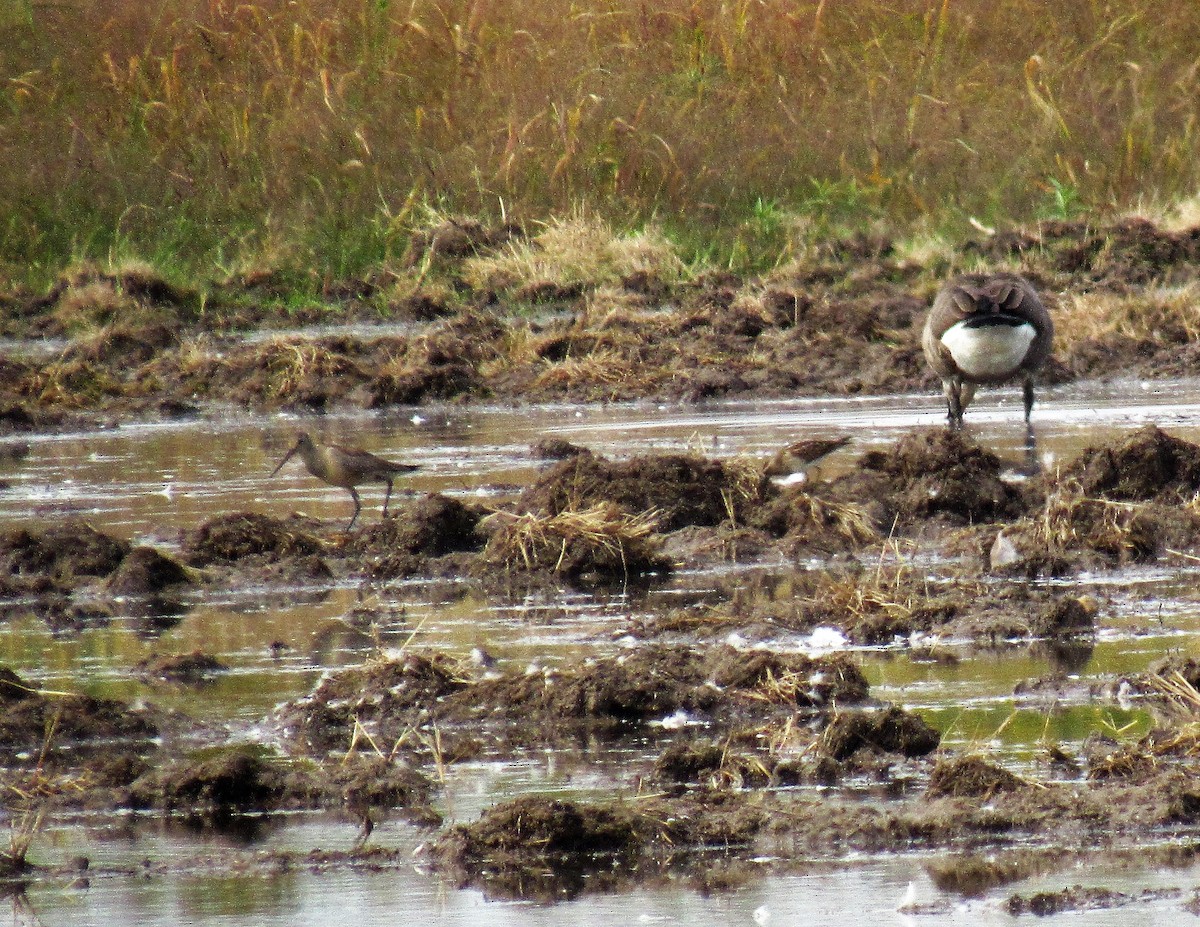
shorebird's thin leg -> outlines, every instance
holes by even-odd
[[[1031,425],[1027,425],[1027,429],[1025,449],[1025,471],[1026,475],[1033,476],[1041,472],[1041,461],[1038,449],[1036,436]]]
[[[361,506],[359,495],[354,487],[348,487],[353,499],[355,507],[355,510],[351,520],[347,527],[347,531],[351,530],[360,512]]]
[[[388,505],[393,489],[393,478],[386,478],[386,487],[385,498],[383,506],[383,517],[386,518],[388,514]]]

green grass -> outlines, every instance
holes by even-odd
[[[897,231],[934,228],[962,236],[970,219],[992,226],[1117,212],[1142,203],[1183,201],[1200,189],[1199,96],[1195,91],[1200,7],[1138,0],[1031,2],[766,3],[668,0],[651,6],[599,0],[421,0],[319,0],[309,3],[172,0],[154,7],[118,0],[104,4],[33,4],[0,22],[0,279],[40,286],[73,261],[145,259],[177,277],[216,279],[247,268],[301,268],[313,288],[394,264],[422,215],[450,213],[533,222],[588,212],[627,232],[654,223],[669,234],[687,262],[757,272],[783,262],[808,239],[882,223]]]

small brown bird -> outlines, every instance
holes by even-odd
[[[373,481],[385,482],[387,486],[382,515],[386,517],[394,480],[397,476],[420,469],[417,465],[395,463],[362,450],[333,445],[316,444],[307,432],[300,432],[295,443],[270,475],[276,475],[293,455],[298,453],[310,474],[331,485],[347,489],[353,498],[355,510],[346,530],[352,529],[361,509],[361,502],[355,487],[361,483]]]
[[[922,342],[928,364],[941,377],[948,407],[948,419],[952,428],[962,428],[964,412],[979,385],[1001,383],[1018,376],[1022,378],[1026,422],[1029,423],[1034,397],[1033,376],[1050,355],[1054,331],[1053,320],[1030,283],[1018,274],[966,274],[948,282],[938,293],[925,323]]]
[[[786,477],[796,474],[807,474],[808,468],[818,461],[847,445],[852,440],[850,435],[836,437],[808,439],[795,442],[781,449],[767,462],[763,469],[763,475],[770,477]]]

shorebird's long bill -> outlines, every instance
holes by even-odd
[[[288,461],[297,451],[299,448],[299,442],[296,443],[286,454],[270,475],[272,477],[277,474]]]

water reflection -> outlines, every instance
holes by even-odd
[[[216,416],[125,427],[88,435],[30,436],[27,454],[0,452],[0,526],[60,524],[78,515],[128,540],[173,548],[185,533],[217,515],[242,510],[284,516],[300,509],[320,518],[345,520],[346,495],[299,470],[268,479],[301,424],[321,437],[423,465],[411,479],[413,489],[493,502],[531,481],[544,464],[528,454],[531,443],[553,436],[614,456],[693,449],[721,458],[745,453],[765,458],[787,442],[836,431],[855,434],[854,446],[823,465],[823,476],[834,476],[865,450],[891,442],[913,427],[942,425],[940,398],[933,396],[679,406],[423,409],[419,415],[329,415],[316,422],[285,416]],[[64,602],[61,621],[26,602],[0,605],[0,662],[44,686],[82,687],[90,693],[153,701],[246,734],[282,701],[309,693],[324,671],[410,646],[466,656],[481,647],[505,670],[548,665],[618,648],[643,611],[701,606],[737,596],[767,596],[783,601],[795,594],[793,573],[732,563],[711,571],[683,571],[654,588],[481,597],[452,580],[372,584],[310,582],[109,603]],[[422,923],[589,923],[651,919],[749,922],[764,907],[780,922],[861,923],[866,898],[889,918],[911,881],[933,898],[938,891],[916,861],[901,859],[745,883],[735,891],[712,895],[663,884],[612,898],[587,894],[554,910],[489,900],[404,869],[403,877],[349,872],[330,878],[298,870],[248,878],[228,874],[138,880],[94,878],[86,894],[40,884],[14,905],[14,915],[35,922],[38,908],[85,922],[214,923],[226,918],[268,924],[383,924],[401,910]],[[1075,754],[1089,732],[1112,729],[1131,737],[1150,726],[1147,713],[1091,702],[1088,680],[1138,672],[1169,650],[1200,653],[1200,614],[1191,564],[1072,578],[1062,584],[1102,598],[1104,624],[1098,640],[979,651],[947,641],[919,650],[896,646],[856,650],[876,696],[919,709],[955,746],[987,746],[1032,769],[1045,769],[1051,745]],[[1012,463],[1015,474],[1059,467],[1088,446],[1154,420],[1189,440],[1200,441],[1200,383],[1051,390],[1035,415],[1036,445],[1029,444],[1017,407],[984,394],[973,408],[967,431]],[[576,751],[544,751],[516,760],[462,764],[448,774],[443,805],[450,819],[470,819],[501,796],[533,790],[582,797],[612,795],[659,746],[650,737],[615,750],[582,743]],[[68,846],[116,866],[256,846],[353,846],[358,820],[254,819],[240,835],[178,822],[149,833],[144,824],[51,833],[41,852],[51,857]],[[231,669],[203,689],[149,688],[131,669],[153,654],[211,653]],[[422,832],[381,817],[371,842],[414,848]],[[939,922],[1008,923],[997,909],[967,906],[941,913]],[[363,518],[377,518],[383,490],[363,489]],[[557,896],[578,894],[579,884],[554,887]],[[771,641],[778,646],[802,646],[794,636]]]

